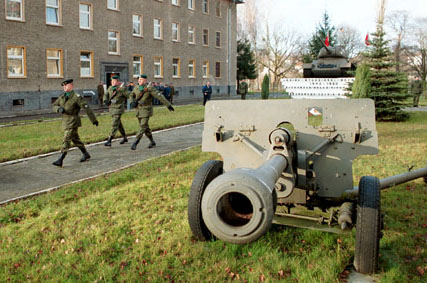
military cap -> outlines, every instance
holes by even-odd
[[[147,79],[147,75],[143,74],[139,76],[141,77],[139,78],[142,78]]]
[[[119,75],[115,75],[111,77],[113,78],[111,79],[120,79]]]
[[[61,86],[65,86],[66,85],[73,82],[73,79],[68,79],[64,81],[61,83]]]

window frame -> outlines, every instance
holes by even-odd
[[[188,25],[188,43],[191,44],[195,45],[196,43],[196,27],[193,25]],[[189,41],[190,35],[190,27],[194,28],[193,29],[192,33],[193,37],[193,41]]]
[[[171,33],[172,41],[175,42],[180,42],[180,24],[177,22],[172,22],[171,25],[171,30],[172,28]],[[177,37],[178,38],[174,39],[174,24],[176,24],[176,31]]]
[[[163,20],[159,18],[154,18],[153,21],[153,38],[157,40],[163,40]],[[159,27],[160,25],[160,37],[156,37],[156,25],[155,21],[158,20],[160,24]]]
[[[5,0],[5,19],[10,21],[14,21],[25,22],[25,0]],[[16,2],[20,3],[20,18],[10,17],[7,14],[8,2]]]
[[[188,65],[188,72],[189,70],[188,78],[196,78],[196,60],[194,59],[190,59]],[[191,75],[190,73],[190,63],[192,63],[193,69],[193,71]]]
[[[195,11],[195,0],[187,0],[188,2],[187,8],[192,11]],[[190,4],[191,2],[191,6]]]
[[[215,78],[221,78],[221,62],[217,61],[215,63]],[[218,71],[217,67],[219,63],[219,77],[218,75]]]
[[[210,73],[209,68],[209,60],[205,60],[204,62],[203,60],[202,69],[202,78],[209,78]],[[206,76],[205,73],[205,65],[206,67]],[[205,64],[206,63],[208,64]]]
[[[79,58],[80,64],[80,70],[79,75],[80,73],[80,78],[94,78],[94,52],[89,50],[80,50],[80,54]],[[81,65],[82,61],[82,58],[81,60],[82,53],[86,53],[90,54],[90,61],[89,59],[90,65],[90,75],[86,76],[83,76],[81,71],[82,67]]]
[[[53,26],[62,26],[62,0],[57,0],[58,2],[58,8],[54,7],[52,8],[56,8],[58,11],[58,23],[50,22],[48,22],[48,15],[47,13],[48,5],[47,1],[49,0],[45,0],[45,21],[46,25]],[[48,6],[51,8],[53,7],[52,6]]]
[[[120,11],[120,9],[119,0],[112,0],[115,1],[116,5],[116,6],[115,8],[111,8],[109,5],[109,0],[105,0],[107,1],[107,9],[113,11]]]
[[[202,45],[205,46],[209,46],[209,29],[202,29]],[[204,40],[205,39],[205,35],[204,32],[207,31],[207,41],[206,45]]]
[[[172,3],[175,1],[173,0],[171,0],[171,4],[172,6],[176,6],[179,7],[180,5],[180,0],[175,0],[176,2],[176,4]]]
[[[132,14],[132,35],[135,37],[143,37],[143,15],[141,14]],[[135,34],[134,31],[134,16],[137,16],[139,19],[140,30],[138,31],[140,32],[139,34]]]
[[[79,25],[80,29],[85,30],[93,30],[93,5],[92,3],[84,2],[79,2]],[[82,11],[80,9],[80,5],[85,5],[89,6],[89,14],[88,12],[89,20],[89,27],[82,27],[81,24],[80,19],[81,21],[81,15]],[[86,13],[86,11],[83,12]]]
[[[220,0],[216,0],[215,11],[215,16],[219,18],[222,18],[221,3],[221,1]]]
[[[179,57],[173,57],[172,60],[172,78],[181,78],[181,74],[180,70],[181,60]],[[177,66],[177,75],[174,74],[174,68],[175,66],[174,61],[175,59],[179,61],[178,62],[176,66]]]
[[[220,31],[216,31],[215,34],[215,47],[217,48],[221,48],[221,33]],[[219,46],[218,43],[218,33],[219,35]]]
[[[7,78],[14,79],[23,79],[27,78],[27,74],[26,57],[26,47],[24,46],[19,46],[9,45],[11,46],[6,46],[6,64]],[[12,48],[20,48],[24,51],[22,51],[22,55],[21,64],[23,71],[22,75],[14,75],[9,73],[9,62],[10,56],[9,58],[8,51],[8,50]],[[11,58],[12,59],[18,59],[16,58]]]
[[[205,14],[209,14],[210,10],[209,12],[210,9],[209,8],[209,0],[202,0],[202,13]],[[205,12],[205,2],[206,4],[206,8],[207,8]]]
[[[120,55],[120,32],[115,30],[108,30],[107,33],[108,45],[107,47],[108,55]],[[114,32],[116,35],[117,36],[116,39],[115,38],[116,44],[117,52],[112,52],[109,50],[110,46],[110,40],[115,40],[110,38],[110,32]]]
[[[134,54],[132,57],[132,66],[133,78],[139,78],[139,75],[143,74],[143,55],[138,54]],[[135,60],[134,61],[135,57],[139,57],[140,61],[139,60],[140,64],[140,69],[139,67],[140,74],[138,75],[135,74],[134,69],[134,65],[136,61]]]
[[[154,56],[154,78],[163,78],[163,56]],[[156,62],[157,64],[156,60],[159,59],[160,59],[160,75],[156,75]]]
[[[46,48],[46,74],[47,78],[52,79],[61,78],[65,77],[63,75],[63,50],[58,48]],[[60,63],[59,74],[57,75],[53,75],[49,74],[48,67],[48,63],[49,59],[48,55],[48,51],[59,51],[59,65]],[[52,61],[52,56],[51,59]]]

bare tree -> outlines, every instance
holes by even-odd
[[[261,52],[262,56],[261,65],[266,68],[273,78],[273,88],[277,89],[280,81],[286,74],[294,70],[295,66],[299,59],[301,37],[294,31],[286,31],[276,28],[271,34],[267,23],[266,30],[266,34],[262,39],[263,47]]]
[[[412,43],[404,49],[404,53],[407,58],[407,62],[411,69],[413,71],[421,78],[424,83],[426,82],[427,72],[427,17],[419,18],[415,20],[413,25],[410,26],[410,32],[407,33],[411,36],[407,39]]]
[[[350,59],[351,59],[357,56],[363,49],[364,48],[361,34],[356,29],[351,26],[347,25],[342,25],[338,27],[337,32],[337,39],[338,45],[342,46],[344,50],[345,55]]]
[[[395,59],[396,67],[396,72],[399,72],[400,70],[402,51],[403,46],[402,45],[403,40],[405,37],[407,32],[409,17],[408,11],[392,11],[386,18],[386,25],[390,28],[392,32],[391,34],[395,43],[393,48]]]

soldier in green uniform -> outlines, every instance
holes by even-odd
[[[121,133],[123,137],[119,144],[123,144],[128,141],[124,128],[121,121],[121,117],[125,110],[125,102],[129,97],[129,92],[127,88],[123,86],[119,79],[121,79],[116,75],[112,77],[112,85],[108,89],[104,97],[104,103],[109,107],[110,113],[112,116],[112,128],[109,136],[104,146],[111,146],[111,143],[117,131],[117,130]]]
[[[241,99],[244,100],[246,99],[246,96],[248,92],[248,84],[244,81],[243,81],[239,84],[238,89],[238,94],[242,95],[241,96]]]
[[[145,133],[150,141],[148,148],[153,148],[156,144],[154,140],[148,123],[151,116],[153,116],[153,98],[157,98],[162,104],[167,105],[168,111],[174,111],[174,109],[167,99],[162,95],[158,91],[155,87],[149,86],[146,75],[141,75],[138,81],[138,86],[136,86],[131,94],[131,107],[137,108],[137,112],[136,117],[138,118],[140,127],[139,131],[136,137],[136,141],[135,141],[130,149],[135,150],[138,144],[144,133]]]
[[[419,77],[416,77],[416,79],[412,81],[410,86],[410,90],[413,95],[413,107],[418,107],[420,97],[423,92],[423,89],[422,82]]]
[[[72,78],[61,82],[65,92],[53,103],[53,111],[62,114],[62,126],[64,130],[64,136],[61,151],[61,156],[52,164],[61,167],[69,149],[72,141],[81,151],[83,155],[79,162],[84,162],[90,158],[89,154],[86,150],[84,145],[81,141],[78,134],[78,127],[81,127],[81,120],[79,116],[79,112],[81,108],[85,109],[87,114],[93,125],[98,126],[98,122],[94,113],[87,104],[83,97],[79,94],[74,92],[73,89],[74,88]]]

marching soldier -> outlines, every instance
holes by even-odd
[[[248,84],[244,81],[243,81],[239,84],[238,89],[238,94],[242,95],[241,96],[241,99],[244,100],[246,99],[246,96],[248,92]]]
[[[128,141],[124,128],[121,121],[121,117],[125,110],[125,102],[128,97],[129,99],[129,92],[127,88],[123,87],[123,83],[120,82],[118,74],[112,77],[112,85],[108,89],[104,97],[104,104],[109,106],[110,113],[112,116],[112,128],[109,136],[104,146],[111,146],[111,143],[117,131],[117,130],[121,133],[123,137],[119,144],[123,144]]]
[[[137,108],[137,113],[136,117],[138,118],[140,127],[139,131],[136,137],[136,141],[135,141],[130,149],[135,150],[143,135],[145,133],[150,141],[148,148],[156,147],[156,144],[154,140],[148,123],[151,116],[153,116],[153,99],[156,98],[165,105],[167,105],[168,111],[174,111],[174,109],[170,103],[166,99],[163,95],[161,95],[155,87],[149,86],[146,75],[141,75],[138,81],[138,86],[136,86],[131,94],[131,107]]]
[[[413,107],[418,107],[420,97],[423,91],[423,87],[422,82],[418,76],[417,76],[414,81],[411,82],[410,86],[410,90],[413,95]]]
[[[78,134],[78,127],[81,127],[81,120],[79,116],[79,112],[81,108],[85,109],[87,114],[93,125],[98,126],[98,122],[94,113],[87,104],[83,97],[79,94],[74,92],[73,79],[68,79],[61,83],[64,89],[64,93],[53,103],[53,111],[62,114],[62,126],[64,130],[64,136],[61,151],[61,156],[52,164],[60,167],[63,165],[63,161],[71,145],[71,141],[80,149],[83,154],[79,162],[84,162],[90,158],[89,154],[86,150],[84,145],[81,141]]]

